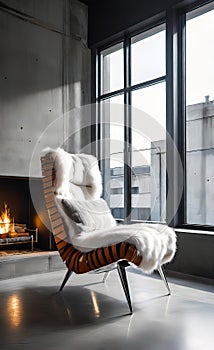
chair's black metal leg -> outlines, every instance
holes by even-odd
[[[69,278],[73,272],[74,271],[72,271],[68,269],[68,270],[65,276],[61,286],[59,290],[60,293],[63,289]]]
[[[118,273],[120,278],[123,289],[124,290],[127,301],[130,311],[131,315],[132,313],[132,307],[131,300],[130,296],[128,283],[127,279],[126,272],[125,268],[129,265],[127,261],[119,261],[117,264]]]
[[[160,266],[158,267],[158,271],[160,275],[160,276],[164,283],[168,291],[168,295],[171,295],[171,291],[166,277],[164,269],[162,266]]]

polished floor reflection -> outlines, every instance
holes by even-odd
[[[205,285],[173,278],[169,278],[172,294],[171,296],[166,296],[166,290],[162,281],[157,277],[152,277],[136,274],[132,270],[128,272],[134,312],[132,316],[128,315],[129,310],[116,271],[111,272],[105,284],[101,283],[102,275],[89,274],[82,276],[73,275],[61,294],[57,292],[64,275],[64,271],[17,278],[0,282],[0,350],[46,349],[57,350],[87,349],[98,350],[113,349],[178,350],[213,350],[214,338],[214,286]]]

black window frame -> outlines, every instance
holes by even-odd
[[[178,167],[178,162],[175,155],[168,151],[170,146],[166,145],[166,151],[167,155],[166,159],[168,174],[171,178],[175,188],[168,198],[167,203],[167,223],[175,228],[187,229],[203,231],[214,231],[214,226],[208,225],[186,224],[186,175],[186,126],[185,128],[186,116],[185,85],[185,44],[186,46],[185,37],[186,13],[206,5],[214,2],[213,0],[198,0],[200,1],[186,2],[188,5],[179,4],[171,8],[164,13],[157,16],[155,20],[148,20],[136,31],[128,30],[115,38],[110,38],[106,43],[92,50],[92,102],[100,102],[103,97],[106,98],[112,97],[124,92],[124,103],[130,104],[130,92],[145,86],[144,82],[131,88],[126,84],[132,83],[126,79],[130,77],[131,61],[130,52],[127,48],[130,43],[132,37],[159,25],[165,23],[166,27],[166,74],[163,79],[166,81],[166,130],[171,136],[177,148],[182,164],[184,172],[184,187],[181,200],[173,219],[168,220],[178,202],[178,193],[180,185],[180,181]],[[100,72],[100,52],[118,43],[124,41],[125,56],[128,61],[128,65],[124,65],[124,79],[125,88],[114,92],[101,95],[99,80]],[[128,199],[125,214],[130,221],[131,205],[131,171],[129,167],[125,167],[124,175],[127,179],[124,185],[124,195]],[[95,123],[96,125],[96,131],[92,128],[92,139],[97,142],[96,153],[99,159],[99,150],[100,130],[99,107]],[[124,141],[131,141],[131,133],[128,127],[126,127]],[[129,164],[128,148],[123,156],[126,156],[125,163]],[[168,180],[165,187],[168,194]],[[159,82],[164,77],[159,77],[156,82]],[[100,164],[102,170],[104,165]]]
[[[176,17],[178,32],[178,43],[177,47],[178,67],[178,113],[179,117],[178,128],[179,133],[178,148],[180,156],[182,161],[184,172],[184,189],[178,212],[178,219],[176,227],[178,228],[202,231],[214,231],[214,226],[212,225],[186,223],[187,207],[186,208],[187,198],[186,173],[186,17],[189,12],[197,10],[203,14],[203,7],[208,7],[210,4],[214,6],[214,0],[201,0],[177,9]]]

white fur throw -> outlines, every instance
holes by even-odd
[[[176,237],[174,231],[166,225],[158,224],[151,224],[137,223],[139,224],[121,225],[111,228],[106,228],[105,230],[83,231],[72,237],[72,244],[78,249],[85,252],[101,247],[107,246],[116,243],[127,241],[136,246],[139,254],[143,256],[143,259],[140,266],[144,272],[150,273],[154,270],[158,268],[158,266],[166,263],[172,260],[176,250]]]
[[[129,225],[120,225],[113,227],[107,227],[103,229],[94,230],[87,226],[82,225],[81,229],[68,217],[62,208],[61,202],[62,198],[87,201],[89,199],[96,199],[100,198],[102,188],[101,181],[101,177],[96,158],[90,155],[81,154],[73,155],[68,153],[61,149],[56,150],[52,150],[55,161],[56,176],[57,180],[54,190],[57,193],[56,198],[56,203],[59,211],[64,221],[67,234],[67,240],[83,253],[97,248],[106,246],[124,241],[127,241],[135,245],[139,253],[143,258],[140,266],[144,272],[150,273],[159,266],[172,260],[176,250],[176,235],[172,228],[162,224],[157,224],[141,223]]]

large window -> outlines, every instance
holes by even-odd
[[[109,203],[115,218],[130,220],[142,220],[165,221],[166,217],[165,205],[166,201],[166,167],[165,163],[166,153],[166,138],[165,134],[166,124],[166,60],[165,25],[163,24],[132,37],[127,38],[123,41],[99,52],[99,90],[98,100],[100,104],[100,134],[102,140],[100,154],[103,175],[104,197]]]
[[[178,227],[205,229],[212,230],[214,226],[214,80],[214,43],[212,39],[214,32],[214,1],[194,1],[190,4],[173,10],[173,14],[169,11],[166,17],[167,24],[156,25],[135,35],[129,35],[119,42],[99,51],[97,100],[100,104],[100,138],[102,142],[101,152],[104,193],[116,218],[134,220],[167,221]]]
[[[214,5],[208,5],[191,11],[186,14],[186,224],[214,225],[214,71],[213,67],[214,57],[214,43],[213,39],[214,31]]]

